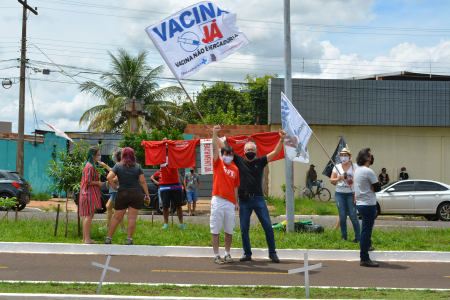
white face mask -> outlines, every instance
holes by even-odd
[[[341,162],[344,164],[348,163],[350,158],[348,157],[346,157],[340,156]]]
[[[233,162],[233,157],[229,156],[223,156],[223,161],[227,164],[231,164],[232,160]]]

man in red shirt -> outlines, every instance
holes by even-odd
[[[183,186],[180,182],[179,172],[177,168],[170,168],[170,162],[167,155],[166,164],[161,165],[161,179],[159,183],[160,187],[160,195],[163,207],[164,223],[165,223],[162,229],[166,229],[169,228],[168,222],[169,214],[169,209],[171,205],[171,201],[176,207],[177,215],[179,219],[181,229],[186,229],[184,222],[183,224],[182,200]],[[168,141],[165,137],[162,141]]]
[[[212,237],[212,242],[214,254],[214,263],[221,264],[234,262],[230,254],[230,250],[235,223],[235,211],[239,211],[238,192],[238,188],[240,184],[239,173],[237,168],[233,163],[234,151],[232,147],[226,146],[221,148],[222,160],[219,156],[218,143],[218,138],[217,134],[221,127],[216,125],[213,129],[213,139],[212,143],[213,151],[213,188],[211,204],[211,208],[210,225]],[[225,234],[225,255],[223,260],[219,254],[219,235],[223,226]]]

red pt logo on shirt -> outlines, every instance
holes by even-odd
[[[235,178],[235,172],[231,170],[227,169],[224,165],[224,170],[227,175],[232,178]]]

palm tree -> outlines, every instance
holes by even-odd
[[[133,56],[123,49],[118,49],[119,55],[115,56],[109,52],[112,72],[104,74],[100,77],[101,85],[91,80],[81,83],[78,90],[83,93],[88,93],[102,104],[93,107],[84,112],[79,121],[79,125],[89,124],[88,131],[101,132],[129,132],[130,126],[130,118],[121,115],[124,107],[124,100],[127,98],[144,100],[144,106],[143,110],[149,114],[145,119],[145,123],[144,127],[148,130],[154,128],[169,127],[171,122],[185,122],[169,114],[177,105],[172,101],[165,100],[170,96],[181,94],[182,90],[178,87],[173,86],[160,89],[157,80],[161,76],[164,67],[162,65],[153,69],[147,65],[146,60],[148,53],[147,51],[140,51],[137,56]],[[139,117],[138,123],[141,129],[143,122],[143,118]]]

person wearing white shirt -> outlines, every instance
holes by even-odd
[[[362,218],[360,246],[360,266],[371,267],[379,267],[378,263],[372,261],[369,256],[369,251],[371,247],[371,237],[375,219],[376,217],[376,197],[375,193],[381,191],[381,186],[374,172],[369,167],[374,163],[374,158],[370,149],[371,148],[364,148],[359,152],[356,160],[358,167],[355,173],[354,182],[356,201],[356,206]]]

